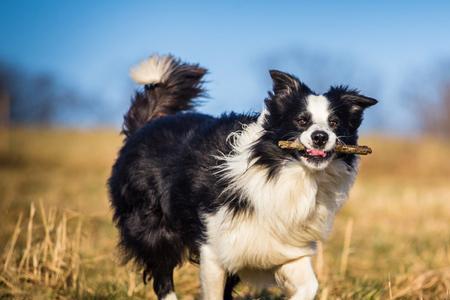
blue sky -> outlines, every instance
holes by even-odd
[[[441,60],[450,59],[450,1],[222,1],[79,1],[36,1],[2,0],[0,4],[0,59],[33,72],[46,72],[54,74],[57,78],[83,93],[99,96],[99,104],[113,108],[111,119],[118,123],[128,103],[133,87],[127,74],[129,66],[152,53],[172,53],[189,61],[199,62],[210,70],[208,89],[212,98],[201,108],[205,112],[217,114],[224,110],[246,111],[260,108],[270,84],[267,73],[267,68],[277,68],[294,73],[308,84],[318,74],[326,73],[325,78],[335,83],[349,84],[381,99],[381,104],[374,111],[383,118],[372,119],[372,126],[402,132],[412,129],[411,116],[401,111],[404,104],[403,93],[409,78],[426,75],[427,71]],[[317,55],[315,62],[307,64],[297,63],[296,54],[307,57]],[[327,59],[335,62],[336,68],[325,68],[320,64]],[[323,87],[311,86],[320,92]],[[353,76],[343,76],[347,72]]]

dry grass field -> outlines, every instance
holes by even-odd
[[[117,236],[112,223],[106,188],[106,180],[122,138],[113,130],[91,130],[87,131],[14,129],[0,134],[0,299],[149,299],[154,299],[149,286],[143,286],[140,275],[130,266],[120,266],[115,248]],[[347,204],[338,216],[331,238],[320,248],[314,264],[321,283],[317,299],[450,299],[450,143],[426,138],[411,140],[403,140],[373,136],[361,142],[373,146],[374,154],[362,159],[360,175]],[[181,299],[198,299],[197,267],[186,266],[176,272],[177,293]],[[237,299],[280,299],[277,288],[257,295],[244,286],[239,286]]]

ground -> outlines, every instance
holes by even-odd
[[[106,185],[112,163],[121,144],[121,138],[115,130],[14,129],[0,132],[0,273],[0,299],[155,299],[149,285],[143,286],[140,273],[131,266],[120,266],[119,254],[115,249],[117,234],[112,224]],[[450,153],[450,143],[423,137],[404,139],[372,136],[363,138],[361,143],[373,146],[374,154],[362,158],[361,171],[349,200],[338,216],[330,239],[321,245],[314,263],[321,284],[317,299],[450,299],[450,164],[448,160]],[[177,294],[182,299],[197,299],[199,295],[198,268],[188,265],[176,271]],[[256,295],[248,287],[241,285],[236,295],[237,299],[282,299],[277,288]]]

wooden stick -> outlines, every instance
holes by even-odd
[[[335,149],[334,150],[339,153],[350,154],[366,155],[372,153],[372,149],[371,148],[367,146],[351,145],[336,145]],[[300,143],[296,141],[278,141],[278,146],[283,149],[289,149],[303,151],[301,150],[306,150],[306,147]]]

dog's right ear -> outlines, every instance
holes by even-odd
[[[277,94],[281,92],[288,92],[294,90],[296,90],[299,86],[299,80],[294,76],[284,72],[277,70],[270,70],[269,72],[271,77],[273,81],[273,91],[276,95]]]
[[[277,70],[269,70],[270,75],[273,81],[273,93],[277,95],[282,94],[286,94],[291,92],[295,92],[303,94],[307,94],[311,93],[310,88],[303,83],[296,77],[290,74]]]
[[[288,110],[290,106],[288,104],[293,101],[297,101],[300,95],[311,93],[311,90],[298,79],[294,76],[284,72],[276,70],[270,70],[269,72],[271,77],[273,81],[273,92],[269,92],[269,97],[265,99],[266,106],[269,111],[271,116],[276,119],[281,119],[283,114]]]

